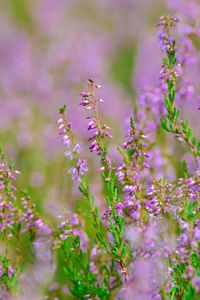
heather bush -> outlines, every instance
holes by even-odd
[[[200,244],[200,171],[199,167],[200,141],[196,138],[189,121],[185,117],[183,100],[191,97],[191,82],[187,81],[187,69],[196,54],[194,44],[198,42],[199,30],[195,26],[186,30],[177,43],[175,37],[178,18],[168,17],[161,17],[157,25],[159,46],[163,56],[163,60],[160,73],[160,83],[153,89],[144,91],[134,103],[134,110],[130,118],[125,140],[119,146],[115,141],[122,126],[119,120],[117,130],[112,132],[109,122],[102,116],[101,107],[107,105],[101,97],[101,86],[92,79],[87,80],[85,90],[80,93],[80,108],[84,110],[75,118],[70,111],[70,104],[62,106],[59,111],[59,117],[56,123],[63,146],[63,152],[67,162],[62,164],[61,169],[66,167],[64,182],[71,190],[71,199],[66,199],[68,203],[74,201],[68,210],[67,202],[62,212],[57,215],[56,221],[40,213],[28,191],[17,191],[14,177],[21,173],[15,170],[13,160],[6,156],[2,147],[0,149],[1,160],[0,167],[0,234],[1,238],[0,267],[0,299],[67,299],[200,299],[200,262],[199,258]],[[174,154],[175,161],[166,148],[173,142],[180,149],[180,155]],[[85,122],[81,121],[81,131],[77,132],[71,119],[79,123],[79,118],[84,115],[88,126],[84,129]],[[185,152],[191,155],[188,164],[184,158]],[[86,131],[89,145],[85,146]],[[97,180],[99,189],[94,188]],[[116,153],[112,150],[115,145]],[[113,115],[111,109],[108,114]]]

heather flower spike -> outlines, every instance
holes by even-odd
[[[105,124],[102,124],[99,114],[99,110],[98,106],[99,104],[104,102],[102,98],[97,98],[95,95],[95,89],[97,89],[102,86],[94,83],[90,78],[87,82],[88,88],[88,90],[84,92],[80,93],[80,95],[82,98],[80,105],[84,107],[87,110],[91,111],[91,114],[86,118],[89,120],[88,127],[88,131],[92,131],[92,133],[88,139],[91,143],[89,148],[90,152],[92,152],[96,151],[98,156],[99,155],[102,159],[103,163],[106,168],[106,179],[109,180],[112,169],[111,162],[111,160],[109,156],[106,148],[104,144],[104,139],[106,138],[113,139],[113,136],[108,132],[112,129],[111,128]]]
[[[84,159],[80,157],[80,146],[75,140],[75,138],[72,129],[72,124],[67,120],[66,115],[66,110],[67,108],[65,104],[59,111],[63,118],[59,118],[56,122],[56,124],[60,126],[57,128],[61,131],[59,133],[62,137],[62,141],[67,150],[65,153],[65,157],[70,157],[71,160],[76,160],[76,166],[68,170],[68,173],[71,174],[73,182],[74,181],[81,181],[81,176],[83,176],[88,170],[87,161]]]
[[[162,33],[162,38],[160,38],[161,48],[165,50],[167,56],[163,60],[162,70],[160,71],[162,84],[167,83],[167,92],[163,95],[165,96],[164,103],[167,112],[166,119],[161,118],[161,123],[164,129],[169,132],[173,133],[178,140],[182,142],[185,141],[191,150],[193,154],[196,165],[198,166],[198,158],[200,155],[200,142],[196,145],[196,139],[193,135],[192,130],[188,125],[188,120],[184,121],[179,121],[180,110],[176,106],[175,102],[176,98],[176,89],[179,72],[177,71],[181,66],[177,62],[176,56],[177,50],[174,38],[171,32],[172,27],[178,22],[178,18],[162,17],[160,18],[158,25],[163,27]]]

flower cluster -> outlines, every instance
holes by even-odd
[[[144,203],[150,216],[155,216],[155,217],[163,213],[165,214],[167,213],[168,205],[169,207],[168,200],[169,196],[172,191],[173,185],[170,184],[166,182],[162,182],[162,180],[161,180],[153,182],[151,185],[148,186],[148,190],[146,194],[147,198],[148,199],[144,201]],[[157,218],[160,219],[160,217]]]
[[[13,169],[13,163],[11,159],[9,163],[8,162],[1,149],[0,177],[0,229],[2,233],[3,231],[7,239],[13,235],[12,231],[14,223],[17,223],[15,211],[16,209],[15,207],[16,197],[14,193],[16,191],[16,187],[15,187],[13,182],[16,180],[15,175],[21,173],[18,171]]]
[[[88,126],[88,131],[93,131],[91,135],[87,140],[92,142],[91,143],[89,148],[91,153],[92,152],[97,151],[97,155],[101,156],[107,169],[108,169],[110,173],[112,171],[111,164],[111,160],[108,154],[104,145],[104,138],[106,137],[113,140],[113,136],[108,132],[112,129],[111,128],[105,124],[102,125],[100,121],[98,104],[104,102],[102,98],[97,98],[95,95],[95,89],[97,89],[101,87],[100,85],[94,83],[90,78],[87,82],[88,87],[88,91],[80,93],[82,100],[79,105],[83,106],[86,110],[92,111],[93,114],[87,117],[89,121]],[[105,169],[104,165],[100,170],[101,172]]]
[[[131,128],[128,132],[127,137],[128,135],[128,140],[121,145],[122,149],[127,149],[128,153],[128,157],[125,156],[124,162],[120,166],[115,168],[116,172],[115,174],[118,179],[118,186],[123,185],[122,191],[125,193],[123,195],[128,202],[134,199],[136,199],[135,196],[136,191],[140,191],[142,186],[141,183],[141,173],[143,169],[149,169],[149,165],[146,161],[151,157],[148,153],[149,144],[147,136],[142,133],[144,132],[138,132],[131,118]]]
[[[41,236],[42,234],[49,235],[51,232],[51,230],[48,225],[43,222],[40,216],[37,212],[35,208],[36,205],[35,204],[31,202],[30,197],[25,194],[21,199],[22,210],[20,212],[20,217],[18,220],[19,223],[22,223],[23,228],[24,227],[21,231],[21,233],[28,231],[31,233],[34,232],[36,232],[38,236]]]
[[[157,27],[159,27],[163,26],[163,29],[158,32],[158,39],[160,46],[161,50],[165,50],[172,51],[172,50],[174,46],[174,39],[172,35],[170,33],[170,28],[174,27],[177,22],[179,21],[178,18],[162,16],[162,17],[159,18],[159,23],[158,21]]]
[[[54,246],[55,246],[58,248],[63,241],[71,237],[76,239],[77,236],[81,237],[80,238],[80,245],[82,250],[84,251],[87,249],[87,245],[88,239],[83,229],[84,225],[84,221],[80,222],[79,221],[77,214],[72,214],[72,215],[69,222],[68,220],[67,222],[66,217],[63,217],[59,216],[59,219],[61,219],[61,221],[58,227],[58,238],[57,242],[54,242]]]
[[[6,299],[7,292],[10,287],[11,283],[15,280],[15,271],[12,267],[8,258],[0,255],[0,295],[1,299]]]
[[[72,124],[66,120],[66,105],[65,105],[60,109],[60,113],[62,116],[62,118],[59,118],[56,122],[59,126],[58,128],[60,132],[58,133],[63,136],[62,137],[62,141],[67,150],[65,153],[65,156],[70,158],[71,160],[74,159],[76,160],[76,167],[72,167],[72,168],[68,170],[68,173],[72,175],[72,180],[79,181],[81,180],[81,176],[83,176],[88,170],[87,161],[84,159],[80,157],[80,146],[75,140],[72,130]]]

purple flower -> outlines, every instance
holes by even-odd
[[[125,185],[123,189],[122,190],[127,192],[134,193],[136,191],[137,187],[135,186],[129,185]]]
[[[64,154],[65,156],[70,158],[71,161],[73,158],[73,152],[71,151],[66,151]]]
[[[196,241],[199,241],[200,239],[200,228],[199,227],[195,227],[194,230],[194,237]]]
[[[84,175],[84,173],[88,172],[87,161],[85,159],[81,159],[81,157],[77,162],[77,166],[79,169],[79,173],[80,175]]]
[[[61,118],[57,120],[56,123],[57,124],[61,124],[63,121],[63,119]]]
[[[124,207],[122,203],[117,203],[117,207],[116,208],[117,214],[121,217],[125,216],[124,215],[123,210]]]
[[[113,139],[113,135],[112,137],[108,132],[105,132],[105,134],[109,139]]]
[[[71,224],[74,226],[79,224],[79,222],[77,214],[73,214],[71,217]]]
[[[192,281],[192,285],[196,288],[197,292],[200,292],[200,277],[197,277],[197,276],[193,278]]]
[[[71,141],[68,136],[69,135],[64,135],[62,138],[63,144],[67,146],[68,147],[70,147],[71,143]]]

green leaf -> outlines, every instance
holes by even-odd
[[[14,159],[10,158],[10,166],[9,164],[10,170],[12,170],[14,166],[13,160]]]
[[[65,112],[67,107],[65,103],[64,106],[59,109],[59,111],[60,113],[64,113]]]
[[[186,178],[188,175],[188,170],[186,161],[184,159],[183,164],[183,171]]]
[[[169,127],[168,129],[168,124],[166,123],[168,123],[166,119],[164,119],[160,118],[160,121],[163,128],[164,129],[169,132],[170,132]]]
[[[96,207],[95,210],[95,214],[97,220],[98,218],[98,208]]]
[[[180,109],[177,110],[175,121],[177,122],[175,123],[177,123],[180,113]]]
[[[176,90],[174,88],[172,91],[172,99],[174,103],[176,92]],[[175,116],[175,113],[174,114]]]
[[[130,125],[133,130],[135,130],[135,127],[134,122],[132,117],[130,117]]]
[[[197,145],[197,153],[199,157],[200,155],[200,140]]]
[[[173,122],[174,121],[170,120],[170,131],[173,132],[174,132],[173,126]]]
[[[79,247],[80,245],[80,236],[78,234],[76,237],[76,243]]]
[[[94,208],[94,196],[93,194],[91,198],[92,200],[92,208]]]
[[[187,136],[190,140],[192,137],[192,130],[193,129],[189,128],[187,134]]]
[[[103,234],[103,224],[101,218],[99,222],[100,226],[100,229]]]
[[[164,66],[168,66],[168,62],[166,58],[163,58],[163,64]]]

